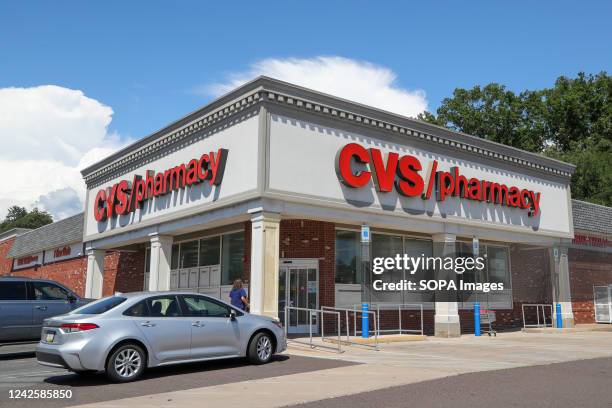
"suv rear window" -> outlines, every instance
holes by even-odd
[[[17,281],[13,282],[9,281],[0,281],[0,300],[26,300],[27,298],[26,283],[22,281]]]
[[[124,297],[114,296],[111,297],[105,298],[86,305],[74,310],[71,314],[101,314],[106,312],[114,308],[122,303],[128,299]]]

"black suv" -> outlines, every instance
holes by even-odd
[[[0,277],[0,344],[13,342],[35,340],[40,339],[43,319],[66,313],[89,302],[91,300],[81,298],[65,287],[54,281],[41,279],[32,279],[21,277]]]

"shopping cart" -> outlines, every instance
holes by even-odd
[[[493,329],[492,325],[496,320],[496,314],[494,310],[480,309],[480,322],[481,332],[486,333],[490,336],[496,336],[497,332]]]

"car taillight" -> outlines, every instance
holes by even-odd
[[[68,333],[84,331],[95,329],[99,327],[98,325],[91,323],[63,323],[60,328],[66,333]]]
[[[282,323],[278,319],[274,319],[273,321],[273,325],[274,324],[278,327],[282,329],[283,327]]]

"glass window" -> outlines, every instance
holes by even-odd
[[[505,289],[510,289],[510,274],[508,260],[508,248],[504,247],[487,246],[487,262],[488,278],[490,283],[503,283]]]
[[[486,278],[484,270],[479,272],[474,268],[470,268],[470,270],[466,269],[462,274],[457,276],[465,282],[474,283],[484,283]],[[463,242],[456,242],[456,258],[462,258],[466,259],[470,258],[474,258],[473,247],[473,243]],[[479,256],[483,256],[480,253]]]
[[[189,268],[198,266],[198,240],[180,243],[180,268]]]
[[[230,234],[222,236],[222,260],[221,265],[222,273],[222,285],[227,285],[232,284],[235,279],[242,278],[243,274],[244,244],[244,232],[237,232],[239,233]]]
[[[360,232],[337,230],[336,233],[335,250],[336,254],[336,261],[335,282],[346,284],[358,284],[362,282],[361,263],[361,253]]]
[[[175,243],[172,247],[171,262],[171,269],[173,270],[178,269],[179,261],[179,245]]]
[[[385,258],[389,257],[394,258],[398,255],[403,255],[403,241],[401,236],[397,236],[382,234],[372,234],[371,248],[372,252],[372,259],[379,257]],[[371,298],[373,302],[402,303],[403,301],[402,291],[392,291],[388,290],[380,291],[371,290],[372,296]],[[372,274],[372,282],[375,280],[380,280],[383,282],[390,282],[399,283],[404,277],[404,273],[403,269],[386,270],[381,274]]]
[[[0,283],[0,300],[26,300],[26,284],[23,282],[9,282],[5,281]]]
[[[163,296],[161,297],[156,297],[150,298],[146,300],[149,313],[151,317],[177,317],[181,316],[181,312],[176,296]]]
[[[218,265],[220,262],[220,244],[221,240],[219,236],[207,238],[200,240],[200,258],[199,265],[201,266]]]
[[[421,258],[426,259],[433,256],[433,242],[429,240],[410,238],[404,238],[404,253],[408,255],[411,258]],[[434,302],[434,291],[422,290],[424,291],[404,291],[404,303],[409,303]],[[422,267],[413,273],[410,269],[405,272],[405,279],[415,282],[419,282],[421,280],[426,280],[433,279],[434,275],[433,269],[427,269]]]
[[[127,300],[125,297],[113,296],[111,297],[107,297],[86,305],[74,310],[71,314],[101,314],[106,312],[114,308]]]
[[[40,282],[33,282],[35,300],[67,300],[70,294],[64,289],[55,284]]]
[[[230,314],[230,308],[226,306],[201,296],[182,296],[183,304],[185,307],[185,313],[187,316],[198,317],[228,317]]]
[[[128,309],[123,313],[124,315],[134,317],[144,317],[149,315],[147,305],[145,301],[141,301]]]

